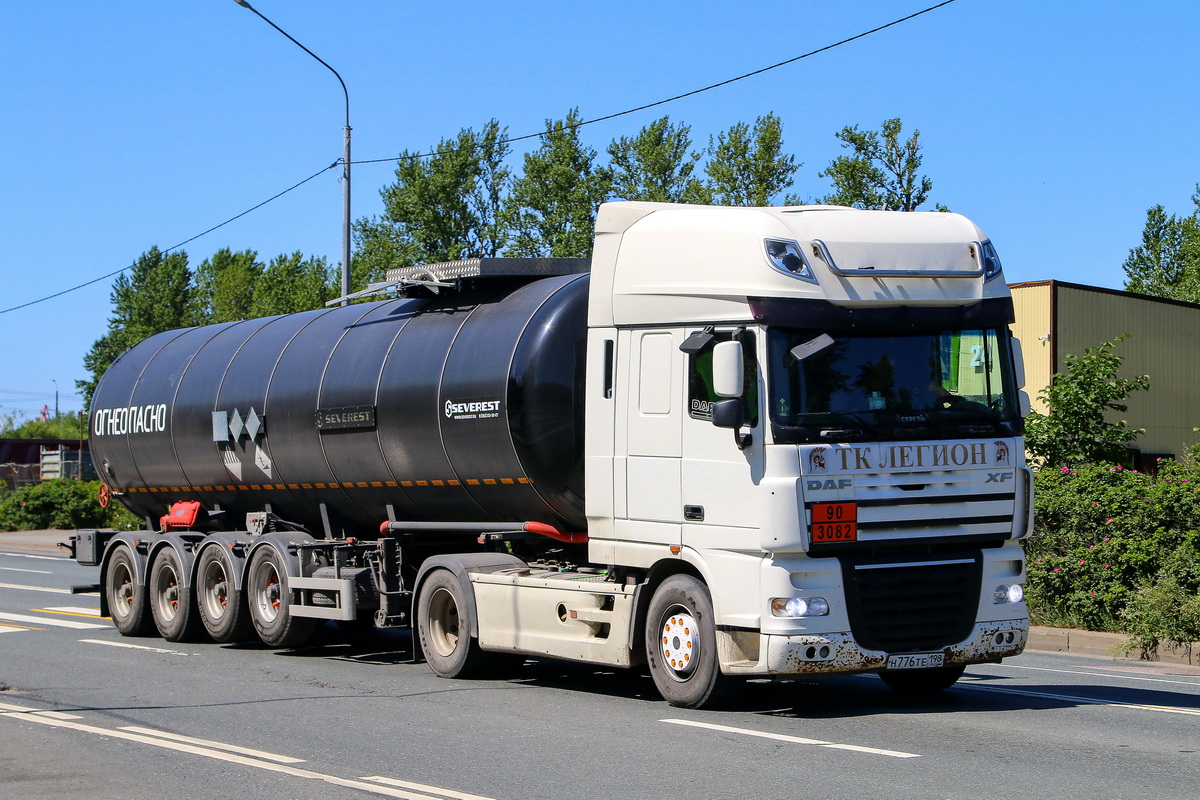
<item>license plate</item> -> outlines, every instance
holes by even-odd
[[[834,502],[832,503],[814,503],[812,507],[812,543],[851,542],[857,540],[857,506],[855,502]]]
[[[944,666],[944,653],[937,653],[900,654],[888,656],[886,668],[890,670],[923,669],[939,668]]]

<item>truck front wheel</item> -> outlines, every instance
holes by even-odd
[[[652,677],[662,697],[673,706],[688,708],[702,708],[714,705],[726,696],[730,687],[731,679],[721,674],[717,657],[713,606],[709,590],[703,582],[689,575],[676,575],[664,580],[651,599],[646,622],[646,651]]]

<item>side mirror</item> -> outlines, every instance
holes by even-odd
[[[724,341],[716,344],[713,349],[713,388],[716,395],[725,398],[732,398],[741,397],[744,391],[744,366],[742,344],[737,341]]]
[[[1021,416],[1024,417],[1028,416],[1031,412],[1031,401],[1027,392],[1021,389],[1018,393],[1018,397]]]
[[[733,429],[735,441],[739,450],[743,450],[753,441],[750,433],[741,431],[741,427],[745,421],[742,402],[738,397],[715,402],[712,406],[712,424],[716,427]]]

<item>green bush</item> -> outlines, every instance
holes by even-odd
[[[1142,648],[1151,651],[1160,642],[1179,644],[1200,639],[1184,625],[1172,628],[1165,622],[1184,619],[1184,609],[1200,602],[1200,467],[1192,459],[1185,463],[1161,462],[1157,476],[1111,465],[1040,470],[1035,485],[1035,532],[1026,543],[1027,565],[1027,596],[1034,623],[1131,633]]]
[[[136,528],[139,520],[117,504],[112,502],[106,510],[98,504],[99,482],[58,479],[22,487],[6,494],[0,500],[0,529],[9,530],[70,529],[107,527],[126,530]]]

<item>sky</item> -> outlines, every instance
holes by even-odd
[[[1161,203],[1170,213],[1189,214],[1200,173],[1200,106],[1194,89],[1200,70],[1200,3],[1175,0],[959,0],[908,22],[778,69],[669,104],[586,127],[583,140],[598,151],[663,115],[690,125],[697,147],[730,126],[773,111],[783,122],[786,149],[803,162],[791,191],[815,200],[831,189],[818,173],[843,151],[834,134],[849,124],[872,130],[892,116],[920,132],[932,200],[972,218],[996,244],[1009,283],[1051,279],[1122,289],[1124,258],[1139,243],[1148,208]],[[0,170],[0,309],[28,303],[126,267],[152,246],[168,249],[260,203],[339,160],[346,102],[334,75],[235,0],[7,3],[0,43],[3,166]],[[426,152],[441,139],[497,118],[513,137],[536,132],[577,106],[585,120],[605,116],[716,83],[846,39],[933,5],[935,0],[852,1],[609,0],[604,3],[520,2],[407,3],[396,0],[255,0],[255,8],[337,70],[348,87],[354,161],[393,158],[403,150]],[[86,377],[82,357],[107,328],[112,277],[55,298],[0,314],[0,416],[35,417],[44,405],[65,412],[83,407],[74,382]],[[296,251],[340,261],[342,196],[338,170],[329,170],[298,189],[184,246],[194,267],[220,248],[255,249],[262,260]],[[394,163],[352,165],[353,217],[381,214],[380,190],[394,179]]]

